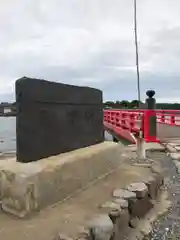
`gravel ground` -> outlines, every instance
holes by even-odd
[[[172,207],[163,216],[159,217],[153,225],[153,232],[146,238],[148,239],[159,240],[172,239],[176,240],[180,239],[180,176],[177,172],[176,168],[173,162],[170,158],[171,157],[167,157],[165,153],[152,153],[149,157],[153,159],[157,159],[161,161],[162,165],[165,169],[165,187],[168,191],[169,195],[169,198],[172,202]]]

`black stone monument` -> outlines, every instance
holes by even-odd
[[[35,79],[34,79],[24,77],[16,81],[16,92],[17,114],[16,126],[17,136],[17,161],[26,163],[29,162],[36,161],[43,158],[81,148],[96,144],[104,141],[103,120],[103,114],[102,93],[100,90],[87,87],[81,87]]]

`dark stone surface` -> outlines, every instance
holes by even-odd
[[[153,204],[149,197],[148,196],[148,195],[142,199],[130,199],[129,202],[129,211],[132,218],[138,217],[139,218],[143,218],[148,212],[149,211],[153,208]]]
[[[43,80],[33,79],[24,77],[16,81],[17,120],[17,160],[21,162],[29,162],[38,160],[43,158],[77,149],[99,143],[104,140],[103,121],[102,91],[87,87],[81,87],[68,85],[60,83],[56,83]]]

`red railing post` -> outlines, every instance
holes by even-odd
[[[146,99],[147,108],[148,109],[144,111],[143,124],[143,129],[144,141],[147,142],[159,142],[159,140],[157,138],[157,132],[156,125],[157,127],[156,117],[156,113],[155,106],[156,102],[154,98],[153,97],[155,93],[154,91],[150,90],[151,91],[147,91],[146,93],[149,98]]]
[[[143,123],[143,131],[144,141],[147,142],[159,142],[157,138],[156,125],[156,111],[154,110],[146,110],[145,112],[144,110]]]
[[[175,116],[173,115],[171,115],[171,119],[170,120],[172,125],[176,124],[175,123]]]

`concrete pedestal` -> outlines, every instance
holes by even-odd
[[[11,161],[8,162],[4,161],[0,163],[0,193],[2,205],[2,208],[5,212],[10,213],[18,217],[23,218],[36,211],[38,211],[49,205],[54,204],[66,198],[71,196],[81,189],[86,187],[86,186],[119,166],[121,149],[118,144],[110,142],[105,142],[93,146],[84,148],[38,161],[24,164],[19,162]]]

